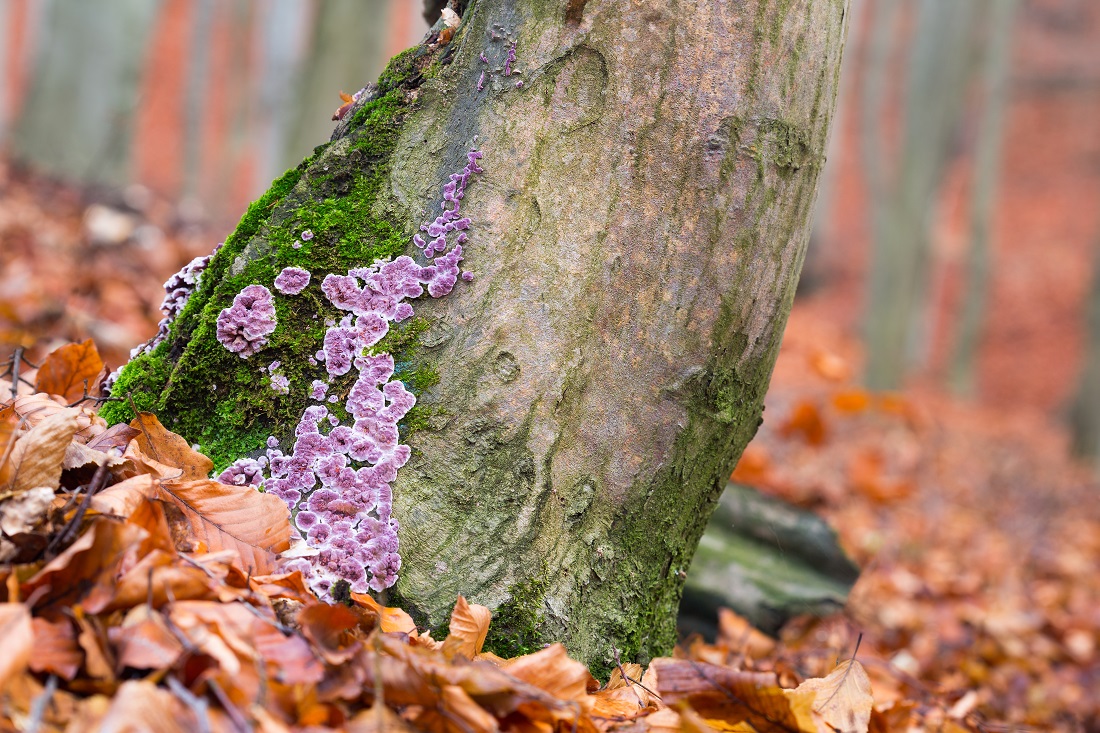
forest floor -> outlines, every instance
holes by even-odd
[[[1096,730],[1100,728],[1100,508],[1096,477],[1068,458],[1066,430],[1049,412],[1004,401],[991,407],[961,401],[925,386],[894,394],[869,394],[858,388],[859,344],[827,283],[795,303],[767,401],[764,425],[734,474],[742,481],[821,513],[837,528],[844,546],[864,569],[845,612],[821,621],[799,620],[784,628],[781,645],[757,652],[753,669],[825,671],[822,665],[851,655],[861,634],[857,657],[871,677],[880,730],[906,730],[905,719],[931,730]],[[186,261],[209,251],[218,240],[180,212],[135,189],[103,206],[89,206],[85,193],[0,168],[0,273],[0,359],[19,346],[35,361],[62,343],[93,338],[110,367],[123,362],[130,348],[155,333],[163,280]],[[689,643],[683,652],[708,661],[718,654],[713,647]],[[1010,359],[1010,346],[986,345],[985,360]]]

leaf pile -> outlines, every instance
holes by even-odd
[[[508,661],[481,651],[491,619],[489,610],[458,597],[444,641],[419,632],[406,612],[383,606],[370,596],[353,594],[348,605],[325,605],[308,591],[299,573],[279,573],[277,555],[290,550],[292,533],[287,506],[274,496],[209,480],[211,462],[145,412],[128,425],[107,426],[89,406],[67,406],[103,373],[93,346],[66,346],[26,379],[36,390],[7,401],[0,412],[0,649],[0,729],[22,730],[286,731],[290,730],[581,731],[867,731],[872,712],[870,683],[858,662],[845,662],[826,676],[799,682],[796,675],[749,671],[696,658],[654,660],[647,671],[635,664],[622,664],[602,687],[559,643]]]
[[[736,469],[735,479],[819,512],[837,529],[844,547],[864,570],[851,595],[846,613],[821,622],[794,623],[782,632],[786,656],[801,655],[801,669],[812,673],[811,657],[831,649],[826,659],[851,650],[859,633],[864,637],[859,656],[872,679],[877,707],[910,708],[912,719],[930,730],[1100,730],[1100,513],[1096,476],[1069,460],[1064,428],[1033,412],[992,410],[947,399],[927,389],[911,389],[904,395],[866,393],[852,384],[859,343],[829,324],[829,314],[810,307],[792,314],[767,400],[766,421]]]

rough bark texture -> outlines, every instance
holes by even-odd
[[[444,625],[457,592],[497,610],[490,645],[509,654],[555,639],[598,669],[614,657],[643,658],[670,650],[676,610],[694,550],[737,456],[759,426],[763,400],[804,255],[810,213],[835,97],[847,5],[846,0],[779,0],[700,4],[595,0],[578,4],[543,0],[478,0],[465,9],[462,26],[446,49],[403,53],[383,76],[378,95],[348,116],[335,141],[279,181],[251,210],[217,256],[167,342],[126,369],[115,390],[134,394],[222,464],[294,429],[316,368],[306,364],[329,312],[314,284],[291,305],[276,300],[280,325],[266,351],[244,364],[213,341],[213,319],[249,281],[266,284],[287,263],[309,267],[315,278],[406,249],[413,231],[438,211],[442,185],[476,143],[486,171],[468,188],[462,211],[475,219],[463,264],[477,276],[441,300],[417,304],[417,320],[387,338],[402,377],[420,396],[403,434],[415,453],[393,487],[404,563],[395,595],[428,626]],[[260,368],[278,358],[291,381],[291,394],[280,398],[256,388]],[[509,41],[516,40],[518,77],[501,75]],[[289,245],[306,226],[317,234],[311,247],[294,250]],[[491,72],[483,91],[475,89],[485,69]]]

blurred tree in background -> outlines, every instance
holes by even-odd
[[[402,0],[166,0],[2,0],[0,8],[0,138],[13,160],[69,181],[116,186],[136,181],[169,198],[192,197],[218,215],[239,211],[276,176],[329,137],[331,112],[340,104],[339,91],[353,92],[379,73],[390,56],[418,41],[426,29],[419,3]]]

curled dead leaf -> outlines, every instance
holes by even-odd
[[[38,392],[59,396],[67,403],[73,403],[87,395],[97,395],[105,366],[92,340],[88,339],[82,343],[72,343],[61,346],[49,354],[37,371],[35,387]]]
[[[18,440],[9,459],[11,465],[10,492],[17,495],[34,488],[44,487],[54,491],[59,486],[63,460],[68,446],[79,427],[79,418],[76,410],[63,408],[40,422]]]
[[[476,604],[469,604],[463,596],[459,595],[451,615],[448,637],[443,641],[443,654],[450,659],[457,655],[472,659],[480,653],[487,635],[492,614],[487,607]]]
[[[140,433],[134,439],[141,452],[159,463],[179,469],[178,475],[162,477],[177,479],[183,481],[206,479],[214,467],[212,461],[204,455],[194,450],[183,437],[166,429],[154,414],[141,411],[129,426]]]

